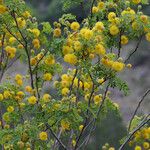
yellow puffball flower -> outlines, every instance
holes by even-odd
[[[79,126],[79,131],[82,131],[84,126],[82,125]]]
[[[28,103],[32,105],[36,104],[37,100],[38,99],[34,96],[32,96],[28,98]]]
[[[84,38],[88,40],[90,40],[93,36],[93,31],[89,29],[86,29],[84,34]]]
[[[49,56],[45,58],[44,63],[47,65],[51,65],[55,64],[55,58],[51,55],[49,55]]]
[[[75,22],[71,23],[70,27],[73,31],[77,31],[80,27],[80,24],[78,22]]]
[[[2,117],[4,121],[8,122],[9,120],[10,122],[10,118],[8,113],[4,113]]]
[[[64,56],[64,61],[73,65],[75,65],[77,62],[78,61],[76,55],[74,54],[68,54]]]
[[[17,21],[18,27],[20,28],[24,28],[26,25],[26,21],[22,18],[20,17],[16,19]]]
[[[34,47],[34,48],[39,49],[40,47],[40,43],[39,39],[33,39],[32,43]]]
[[[19,44],[18,47],[18,49],[23,49],[25,47],[21,44]]]
[[[112,25],[109,30],[111,35],[115,36],[116,35],[119,33],[119,29],[116,25]]]
[[[62,121],[61,119],[61,126],[63,130],[70,130],[70,125],[69,121],[63,119]]]
[[[124,63],[119,62],[115,61],[117,62],[113,62],[112,67],[113,70],[118,71],[118,72],[123,70],[125,65],[124,64]]]
[[[99,11],[98,7],[94,6],[92,9],[92,13],[94,14],[98,12]]]
[[[23,80],[17,80],[16,83],[21,86],[23,85]]]
[[[63,49],[62,50],[64,55],[68,54],[73,52],[73,48],[69,46],[63,46]]]
[[[0,5],[0,15],[5,13],[6,11],[7,13],[7,7],[3,6],[5,5]]]
[[[141,21],[145,23],[149,22],[148,21],[148,16],[144,15],[141,15],[140,18]]]
[[[25,91],[31,93],[32,91],[32,90],[31,86],[26,86],[25,89]]]
[[[63,88],[61,92],[62,94],[63,95],[65,96],[70,93],[68,92],[71,91],[67,88]]]
[[[9,38],[9,43],[12,44],[16,41],[16,38],[12,37]]]
[[[52,74],[50,73],[46,73],[43,75],[43,79],[46,81],[50,81],[52,78]]]
[[[79,41],[75,41],[74,45],[74,49],[77,51],[80,51],[82,49],[82,45]]]
[[[48,138],[47,132],[40,132],[39,135],[39,139],[43,141],[46,141]]]
[[[148,142],[144,142],[143,145],[144,149],[146,149],[150,148],[150,144]]]
[[[16,74],[15,79],[16,80],[22,80],[22,75],[18,74]]]
[[[9,106],[7,109],[8,112],[13,112],[14,111],[14,107],[13,106]]]
[[[136,146],[134,150],[142,150],[141,146]]]
[[[98,9],[100,10],[104,8],[105,4],[104,2],[99,2],[98,5]]]
[[[42,98],[43,99],[45,103],[50,101],[51,96],[48,94],[44,94]]]
[[[98,79],[98,83],[103,84],[105,80],[103,79],[105,78],[100,78],[102,79]]]
[[[95,29],[98,31],[103,31],[104,29],[104,24],[101,22],[97,22],[95,25]]]
[[[116,17],[116,14],[114,12],[110,12],[108,15],[108,19],[109,21],[113,21]]]
[[[146,34],[146,40],[150,42],[150,32]]]
[[[125,65],[129,68],[132,68],[132,65],[130,64]]]
[[[139,28],[139,24],[138,23],[134,21],[132,24],[133,31],[134,30],[138,30]]]
[[[32,29],[31,31],[34,35],[35,37],[39,37],[40,33],[40,30],[36,28]]]
[[[10,91],[6,90],[7,91],[4,91],[3,95],[5,99],[7,99],[11,97],[11,95]]]
[[[31,58],[30,61],[31,66],[33,66],[37,64],[37,59],[35,58]]]
[[[14,58],[16,53],[16,48],[8,46],[5,48],[5,52],[6,51],[9,58]]]
[[[101,44],[97,44],[99,45],[96,45],[95,49],[95,53],[99,55],[105,55],[106,51],[104,46]]]
[[[132,0],[133,3],[138,4],[142,1],[140,0]]]
[[[53,36],[56,37],[60,37],[61,35],[61,29],[60,28],[56,28],[53,33]]]
[[[101,95],[97,95],[93,97],[95,98],[93,99],[95,104],[98,105],[99,105],[102,99],[102,96]]]
[[[27,18],[31,17],[31,15],[29,11],[25,11],[23,14],[23,16]]]
[[[123,35],[121,37],[121,44],[124,45],[128,44],[128,40],[129,41],[127,36]]]
[[[0,100],[1,102],[4,98],[3,94],[0,94]]]
[[[17,92],[17,96],[19,96],[21,98],[23,98],[25,94],[24,93],[23,91],[19,91]]]

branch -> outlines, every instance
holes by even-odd
[[[56,137],[58,136],[56,135],[48,124],[49,123],[46,124],[47,130],[48,128],[53,136],[64,149],[65,150],[67,150],[66,146],[65,146],[59,138],[60,137]]]
[[[147,120],[142,122],[138,127],[131,132],[131,134],[129,134],[129,135],[119,149],[120,150],[124,150],[124,148],[126,145],[130,140],[134,134],[138,131],[145,125],[150,121],[150,117],[148,120],[148,118],[150,115],[149,113],[146,118]]]
[[[142,40],[142,37],[144,36],[141,36],[133,52],[130,54],[129,55],[125,61],[126,64],[130,59],[132,56],[132,54],[133,56],[136,51],[137,51]]]
[[[149,94],[150,90],[149,88],[142,97],[137,106],[135,110],[131,119],[129,123],[128,132],[130,132],[130,127],[131,129],[132,122],[134,118],[137,113],[138,109],[140,108],[141,104],[147,95]]]

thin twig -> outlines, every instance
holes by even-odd
[[[129,55],[125,61],[126,64],[134,54],[138,49],[140,44],[142,40],[142,37],[144,36],[141,36],[133,52],[129,54]]]
[[[137,113],[138,109],[140,108],[141,104],[147,95],[149,94],[150,90],[149,88],[142,97],[137,106],[133,114],[129,123],[128,132],[130,132],[130,127],[131,129],[132,122],[134,118]]]

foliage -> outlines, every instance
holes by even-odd
[[[139,0],[127,1],[120,0],[116,1],[96,2],[92,4],[89,16],[82,21],[81,24],[78,23],[75,16],[71,14],[65,14],[56,22],[52,25],[48,22],[39,23],[36,18],[32,16],[24,1],[18,0],[6,0],[5,2],[1,1],[0,8],[0,20],[1,24],[0,29],[1,34],[0,39],[1,54],[0,58],[0,82],[8,69],[17,61],[22,62],[22,59],[27,65],[27,74],[18,73],[14,76],[8,77],[5,83],[1,82],[0,91],[1,120],[0,124],[1,128],[0,133],[0,143],[4,149],[53,149],[55,150],[61,148],[68,150],[76,150],[87,144],[91,134],[95,127],[97,121],[101,122],[106,118],[109,111],[114,111],[119,117],[119,106],[111,100],[110,88],[117,88],[123,91],[125,95],[128,94],[129,89],[125,81],[120,80],[120,74],[126,70],[131,68],[132,64],[126,64],[126,59],[122,59],[122,47],[127,44],[133,39],[137,39],[145,34],[147,41],[150,41],[150,30],[149,25],[150,21],[149,17],[140,12]],[[83,2],[79,0],[77,1],[64,1],[64,5],[66,9],[77,3]],[[44,89],[48,85],[51,89],[44,92]],[[149,128],[145,131],[149,139]],[[138,7],[134,11],[133,7]],[[138,128],[138,123],[135,124]]]

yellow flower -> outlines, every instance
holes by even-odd
[[[55,64],[55,59],[52,55],[48,55],[50,56],[46,57],[44,61],[46,65],[51,65]]]
[[[142,22],[147,23],[148,21],[148,17],[145,15],[141,15],[140,18]]]
[[[121,43],[122,45],[126,45],[128,42],[128,37],[124,35],[122,35],[121,38]]]
[[[16,80],[22,80],[22,75],[18,74],[16,74],[15,79]]]
[[[61,126],[63,130],[70,130],[70,124],[68,120],[63,119],[62,121],[61,119]]]
[[[69,46],[63,46],[63,54],[65,55],[73,52],[73,48]]]
[[[136,146],[134,150],[142,150],[142,148],[140,146]]]
[[[101,22],[97,22],[95,25],[95,29],[98,31],[103,31],[104,29],[104,24]]]
[[[150,32],[146,34],[146,40],[150,42]]]
[[[110,30],[110,34],[113,35],[113,36],[118,34],[119,33],[119,29],[116,25],[112,25],[109,30]]]
[[[3,6],[5,5],[0,5],[0,14],[4,14],[7,10],[7,7]]]
[[[140,0],[132,0],[133,3],[138,4],[142,1]]]
[[[108,15],[108,19],[109,21],[113,21],[116,17],[116,14],[114,12],[110,12]]]
[[[6,51],[9,58],[14,58],[16,53],[16,48],[8,46],[5,48],[5,52]]]
[[[17,91],[17,95],[21,100],[23,98],[25,94],[23,93],[25,92],[20,91],[18,93]]]
[[[94,6],[92,9],[92,13],[94,14],[98,12],[99,11],[98,7]]]
[[[14,107],[13,106],[9,106],[7,109],[8,112],[13,112],[14,111]]]
[[[61,29],[60,28],[56,28],[53,33],[54,37],[60,37],[61,35]]]
[[[105,80],[103,79],[105,78],[100,78],[102,79],[98,79],[98,83],[102,84],[102,82],[103,84]]]
[[[64,61],[73,65],[75,65],[77,62],[77,57],[73,54],[68,54],[64,56]]]
[[[98,95],[94,96],[94,103],[97,105],[99,105],[102,99],[102,96],[101,95]]]
[[[32,43],[34,46],[34,48],[39,49],[40,47],[40,43],[39,39],[33,39]]]
[[[3,94],[0,94],[0,101],[2,101],[4,99]]]
[[[30,64],[33,66],[37,64],[37,59],[35,58],[31,58],[30,60]]]
[[[99,2],[98,5],[98,9],[100,10],[104,8],[105,4],[104,2]]]
[[[138,23],[134,21],[132,24],[133,31],[134,30],[138,30],[139,28],[139,24]]]
[[[132,68],[132,65],[130,64],[125,65],[129,68]]]
[[[9,38],[9,43],[12,44],[16,41],[16,38],[12,37]]]
[[[86,29],[83,35],[84,38],[88,40],[90,40],[93,36],[93,31],[89,29]]]
[[[101,44],[97,44],[99,45],[96,45],[95,49],[95,53],[99,55],[105,55],[106,51],[103,45]]]
[[[40,132],[39,135],[39,139],[43,141],[46,141],[48,138],[47,132]]]
[[[18,24],[19,29],[20,28],[24,28],[26,25],[26,21],[22,18],[20,17],[16,19]]]
[[[82,131],[84,126],[82,125],[79,126],[79,131]]]
[[[10,121],[10,118],[8,113],[4,113],[3,116],[3,120],[7,122]]]
[[[34,35],[35,37],[39,37],[40,33],[40,30],[36,28],[32,29],[31,31]]]
[[[32,105],[36,104],[37,100],[38,99],[34,96],[32,96],[28,98],[28,103]]]
[[[23,14],[23,16],[27,18],[31,17],[31,15],[29,11],[25,11]]]
[[[74,45],[74,49],[77,51],[80,51],[82,49],[82,45],[79,41],[75,41]]]
[[[43,99],[45,103],[50,101],[51,96],[48,94],[44,94],[42,98]]]
[[[31,93],[32,91],[32,90],[31,86],[26,86],[25,88],[26,92],[27,92]]]
[[[115,150],[115,148],[113,147],[111,147],[107,150]]]
[[[43,79],[46,81],[50,81],[52,78],[52,74],[50,73],[46,73],[43,75]]]
[[[144,142],[143,145],[144,149],[146,149],[150,148],[150,144],[148,142]]]
[[[6,90],[7,91],[4,91],[3,95],[5,99],[7,99],[11,97],[11,93],[10,92]]]
[[[67,88],[63,88],[61,92],[62,94],[62,95],[66,96],[69,92],[69,89]]]
[[[70,27],[73,31],[77,31],[80,27],[79,23],[78,22],[74,22],[70,24],[72,25]]]
[[[18,49],[23,49],[23,45],[21,44],[19,44],[18,47]]]
[[[113,62],[112,66],[112,70],[113,68],[115,71],[119,71],[118,72],[123,70],[125,65],[123,63],[119,62],[115,61],[117,62]]]

